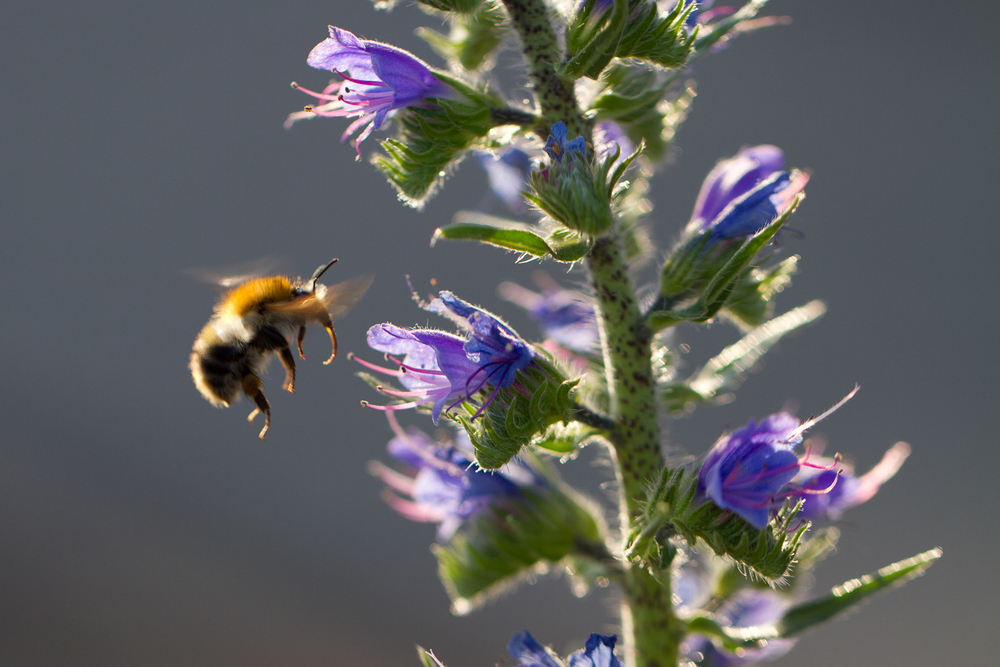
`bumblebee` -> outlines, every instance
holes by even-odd
[[[372,275],[367,275],[330,286],[321,285],[318,280],[338,259],[320,266],[308,281],[292,280],[284,276],[270,276],[247,279],[228,291],[217,304],[213,316],[196,337],[190,357],[190,368],[195,385],[204,397],[216,407],[228,407],[243,393],[253,400],[256,406],[247,419],[251,422],[261,412],[266,420],[259,436],[263,440],[270,426],[271,409],[264,394],[260,377],[273,353],[277,353],[286,372],[284,388],[293,394],[296,375],[295,360],[290,348],[289,336],[295,331],[298,355],[305,360],[302,347],[307,325],[314,322],[323,325],[332,342],[332,353],[324,363],[329,364],[336,357],[338,340],[331,321],[346,312],[363,294],[372,283]]]

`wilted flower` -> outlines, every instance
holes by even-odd
[[[330,37],[319,44],[310,52],[307,61],[311,67],[335,71],[346,80],[332,83],[320,93],[294,86],[324,103],[290,115],[286,123],[286,128],[297,120],[313,116],[338,117],[358,117],[343,133],[340,141],[345,142],[351,135],[367,124],[356,141],[359,153],[361,143],[373,130],[383,128],[390,113],[397,109],[415,105],[427,99],[446,95],[451,89],[432,74],[428,66],[410,53],[394,46],[357,38],[353,33],[329,25]]]
[[[805,519],[827,518],[837,520],[846,509],[864,503],[876,494],[882,484],[895,475],[909,455],[911,449],[907,443],[899,442],[889,449],[877,465],[860,477],[855,475],[851,465],[820,456],[809,456],[805,462],[817,467],[803,467],[792,483],[809,488],[824,488],[832,486],[829,492],[821,494],[806,493],[799,496],[793,492],[793,497],[801,497],[804,501],[800,514]]]
[[[441,413],[469,400],[488,385],[493,385],[493,390],[476,412],[477,417],[495,397],[499,389],[511,386],[515,382],[518,372],[532,363],[535,353],[529,344],[519,338],[515,332],[494,316],[459,299],[449,292],[443,291],[425,309],[450,317],[464,329],[465,337],[432,329],[405,329],[388,323],[372,326],[368,333],[368,343],[371,348],[397,357],[390,357],[399,364],[399,370],[386,369],[361,360],[357,360],[370,369],[399,378],[407,391],[380,389],[389,395],[411,400],[389,406],[369,406],[390,411],[433,403],[432,418],[436,424]]]
[[[803,432],[838,408],[855,394],[856,389],[820,417],[809,419],[804,424],[791,414],[784,412],[773,414],[758,423],[751,419],[745,427],[723,437],[710,450],[699,472],[697,489],[700,497],[709,499],[719,507],[734,512],[760,530],[767,525],[771,511],[787,498],[798,495],[827,493],[835,487],[836,475],[833,480],[821,479],[817,476],[801,484],[790,486],[802,466],[819,467],[814,464],[803,462],[794,450],[801,441]]]
[[[613,653],[617,638],[616,635],[606,636],[592,633],[585,644],[585,648],[570,655],[565,663],[557,657],[548,649],[541,645],[526,631],[513,635],[507,649],[522,667],[563,667],[566,663],[570,667],[626,667]]]
[[[571,350],[583,353],[592,352],[599,343],[599,334],[594,304],[581,293],[560,288],[553,279],[542,279],[542,290],[540,294],[510,282],[506,282],[500,285],[500,296],[524,308],[533,321],[538,323],[543,333],[546,337]]]
[[[487,472],[477,468],[473,462],[472,446],[463,430],[453,443],[436,443],[416,428],[404,432],[390,412],[390,422],[396,435],[388,445],[389,454],[412,468],[411,474],[403,474],[376,462],[371,465],[371,471],[386,484],[390,491],[386,495],[387,502],[404,517],[413,521],[438,523],[438,539],[443,542],[448,540],[462,524],[488,508],[518,498],[522,487],[545,485],[545,479],[522,463],[511,462],[498,471]]]
[[[552,134],[550,134],[544,147],[545,152],[554,160],[561,162],[564,156],[575,152],[581,155],[585,155],[586,149],[585,141],[583,136],[579,136],[572,140],[568,140],[568,130],[566,125],[563,121],[559,121],[552,126]]]

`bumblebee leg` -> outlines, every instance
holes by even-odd
[[[271,412],[269,403],[263,393],[260,378],[250,372],[243,380],[242,387],[245,394],[255,401],[256,407],[249,415],[248,421],[252,421],[258,414],[263,413],[265,417],[265,423],[263,428],[259,434],[259,439],[264,439],[270,425]]]
[[[287,344],[278,350],[280,359],[286,371],[286,380],[283,386],[289,393],[295,393],[294,386],[296,374],[295,360],[290,348]]]
[[[295,361],[288,342],[279,330],[264,325],[252,340],[250,346],[263,351],[277,351],[282,364],[286,371],[286,379],[283,386],[289,393],[294,393],[294,385],[296,377]]]
[[[306,327],[304,325],[299,328],[296,341],[298,353],[301,359],[305,360],[302,345],[306,331]]]
[[[324,327],[328,332],[332,343],[332,351],[331,356],[323,364],[328,364],[332,362],[336,356],[337,352],[337,338],[331,320],[322,323]]]

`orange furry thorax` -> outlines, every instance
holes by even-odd
[[[292,283],[286,276],[272,276],[252,279],[229,291],[222,299],[217,307],[217,312],[221,315],[233,315],[241,317],[255,309],[264,303],[270,303],[288,301],[294,298]]]

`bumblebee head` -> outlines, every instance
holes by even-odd
[[[309,288],[310,293],[315,293],[317,285],[319,279],[331,266],[340,260],[337,258],[333,258],[330,262],[317,268],[317,269],[309,280]]]

